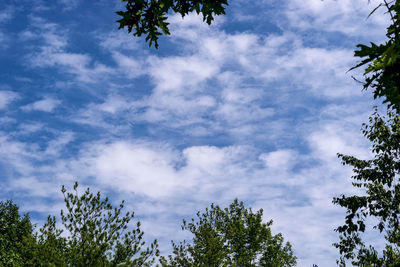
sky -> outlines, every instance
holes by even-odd
[[[170,240],[180,241],[191,236],[181,230],[181,220],[190,218],[213,203],[225,207],[237,198],[254,210],[264,209],[264,221],[273,220],[272,233],[282,232],[285,240],[291,242],[300,266],[334,266],[339,253],[331,244],[339,240],[335,228],[344,223],[345,210],[332,204],[332,197],[358,192],[351,186],[351,169],[342,165],[335,153],[351,154],[364,159],[370,158],[370,145],[361,134],[361,126],[379,103],[350,76],[362,79],[362,70],[346,72],[358,62],[352,55],[356,44],[383,41],[388,18],[380,10],[367,20],[368,13],[377,5],[377,1],[357,0],[288,0],[230,1],[226,16],[218,17],[210,27],[194,14],[184,18],[170,14],[171,36],[160,38],[160,49],[149,48],[143,38],[137,38],[118,28],[116,12],[123,7],[120,1],[8,0],[0,2],[0,200],[12,199],[40,225],[49,214],[58,215],[63,206],[61,184],[71,189],[76,180],[82,189],[88,187],[109,197],[116,204],[125,199],[127,209],[135,212],[135,220],[140,220],[147,240],[158,239],[163,255],[171,252]]]

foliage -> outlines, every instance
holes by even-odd
[[[380,8],[385,7],[390,15],[391,19],[391,23],[387,30],[386,35],[388,39],[384,44],[376,45],[374,42],[369,45],[360,44],[356,46],[360,49],[355,51],[355,56],[361,58],[362,60],[359,64],[351,69],[354,69],[364,65],[367,65],[364,72],[365,79],[364,88],[365,90],[371,87],[374,91],[374,98],[384,97],[384,103],[400,112],[400,29],[400,1],[396,0],[391,1],[383,0],[370,14],[370,15]]]
[[[7,200],[6,202],[0,201],[0,266],[21,266],[25,259],[23,245],[26,239],[32,238],[32,234],[33,228],[28,214],[21,216],[19,213],[19,207],[10,200]]]
[[[34,238],[28,239],[24,239],[23,245],[21,247],[25,256],[23,264],[17,266],[68,266],[67,262],[66,253],[67,246],[65,238],[61,237],[62,230],[57,230],[56,226],[56,222],[54,217],[49,216],[47,222],[38,232],[34,234]]]
[[[160,261],[162,266],[272,266],[276,267],[283,266],[295,266],[297,258],[294,256],[290,243],[285,243],[281,234],[272,235],[270,228],[272,221],[266,223],[262,223],[263,209],[253,213],[251,209],[246,209],[243,203],[236,199],[228,208],[222,209],[218,206],[213,204],[202,213],[198,212],[197,217],[189,222],[183,221],[182,230],[189,230],[193,235],[193,240],[189,244],[185,241],[177,244],[172,241],[173,249],[173,255],[169,255],[168,258],[162,257]]]
[[[376,110],[369,120],[369,125],[363,124],[363,134],[373,143],[372,150],[375,159],[369,160],[362,160],[355,157],[338,154],[344,165],[352,166],[354,173],[354,187],[366,190],[362,195],[344,196],[334,198],[333,202],[347,209],[346,223],[336,229],[340,234],[340,242],[333,244],[341,251],[341,265],[345,266],[345,260],[350,259],[355,266],[400,266],[400,229],[399,225],[400,207],[400,184],[399,180],[400,168],[400,115],[388,110],[388,118],[381,117]],[[386,246],[382,253],[378,253],[373,245],[366,245],[362,238],[361,234],[367,231],[367,226],[374,221],[373,227],[383,234],[386,242]]]
[[[167,19],[168,12],[172,11],[179,14],[183,17],[188,14],[194,12],[203,14],[203,21],[210,25],[216,15],[225,14],[225,8],[228,4],[228,0],[121,0],[126,3],[125,8],[127,10],[115,12],[122,17],[122,18],[116,22],[120,22],[119,29],[127,27],[129,33],[133,32],[133,36],[140,36],[143,34],[147,35],[146,40],[150,46],[154,43],[155,47],[158,48],[158,39],[161,34],[170,35]]]

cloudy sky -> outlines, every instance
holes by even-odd
[[[170,17],[172,36],[161,38],[159,51],[148,47],[143,39],[133,37],[118,29],[116,10],[122,9],[119,1],[12,0],[0,2],[0,200],[13,199],[24,212],[29,211],[34,221],[41,222],[49,213],[57,215],[64,204],[59,188],[64,184],[70,189],[75,181],[108,195],[115,204],[124,199],[142,222],[147,239],[159,239],[163,253],[169,253],[171,239],[179,240],[188,237],[180,228],[182,218],[190,218],[213,202],[225,206],[238,198],[254,209],[264,208],[264,220],[274,219],[273,233],[282,232],[286,240],[291,242],[299,259],[299,266],[310,266],[313,262],[323,266],[334,266],[339,253],[330,245],[339,239],[333,229],[343,223],[344,211],[331,205],[332,197],[353,191],[350,181],[351,170],[341,165],[335,153],[346,153],[365,158],[370,157],[369,146],[359,130],[378,102],[373,101],[371,92],[361,92],[361,86],[351,79],[351,75],[361,78],[361,71],[345,72],[358,61],[352,57],[355,44],[383,40],[387,19],[381,12],[365,20],[377,1],[357,0],[336,0],[232,1],[225,16],[219,17],[210,28],[198,16]]]

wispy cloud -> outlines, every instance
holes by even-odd
[[[7,37],[4,33],[0,31],[0,48],[2,48],[3,49],[7,47],[7,43],[8,39]]]
[[[30,62],[36,67],[55,67],[60,68],[60,70],[73,75],[79,82],[92,83],[100,81],[105,75],[113,73],[113,70],[101,63],[93,61],[91,57],[87,54],[68,52],[68,31],[62,30],[60,26],[54,23],[50,23],[40,17],[31,17],[33,31],[25,31],[20,37],[24,39],[37,39],[42,40],[43,44],[38,51],[33,52],[30,56]]]
[[[104,49],[110,51],[138,50],[139,48],[138,43],[138,39],[133,39],[131,35],[126,33],[125,31],[116,31],[118,32],[113,32],[105,34],[101,34],[98,38],[99,42],[100,41],[99,45]]]
[[[12,6],[10,5],[5,7],[3,8],[5,9],[0,10],[0,24],[3,23],[10,21],[14,16],[15,10],[16,9]]]
[[[18,98],[18,94],[12,91],[0,91],[0,110],[3,109],[5,109],[10,103]]]
[[[55,108],[61,104],[61,101],[57,99],[50,97],[45,97],[45,98],[24,106],[20,108],[25,111],[34,111],[53,112]]]
[[[309,30],[311,29],[319,31],[337,32],[352,36],[359,35],[370,38],[373,34],[379,38],[384,37],[384,31],[380,30],[386,28],[389,17],[383,14],[383,9],[379,10],[376,15],[372,16],[367,20],[367,17],[371,10],[375,8],[382,1],[376,0],[369,1],[357,0],[329,1],[309,0],[305,1],[295,0],[286,1],[286,8],[282,8],[291,26],[303,30]],[[365,27],[369,27],[369,31],[365,31]],[[361,21],[364,23],[359,23]]]
[[[119,69],[119,72],[124,73],[126,77],[131,78],[136,78],[142,75],[146,74],[147,68],[147,62],[142,59],[139,58],[139,59],[125,55],[119,52],[114,51],[113,53],[112,51],[112,56],[115,61],[118,65]]]
[[[64,10],[70,10],[76,8],[80,4],[81,0],[58,0],[59,3],[63,6]]]
[[[29,122],[31,123],[27,123],[21,124],[18,126],[19,134],[25,135],[30,134],[43,130],[45,127],[46,126],[42,123],[38,122]]]

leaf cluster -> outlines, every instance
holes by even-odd
[[[365,80],[364,85],[365,90],[371,87],[374,91],[374,98],[384,97],[384,103],[387,103],[389,107],[394,107],[399,113],[400,103],[400,21],[400,1],[396,0],[391,1],[383,0],[370,14],[371,15],[377,10],[383,7],[386,8],[391,18],[391,23],[387,29],[386,35],[388,39],[384,44],[376,45],[374,42],[369,45],[360,44],[356,46],[360,49],[355,51],[355,56],[362,58],[361,62],[352,68],[353,69],[366,65],[364,73]]]
[[[272,235],[270,228],[272,221],[265,223],[262,222],[263,209],[253,213],[251,209],[246,209],[243,203],[236,199],[228,208],[222,209],[217,205],[213,204],[202,213],[198,212],[197,217],[188,222],[183,220],[182,230],[190,231],[193,235],[191,242],[184,241],[177,244],[172,241],[173,251],[173,255],[169,255],[168,258],[161,257],[160,263],[164,266],[277,266],[295,266],[297,258],[293,254],[290,243],[285,243],[282,234]]]
[[[158,48],[158,39],[161,34],[169,35],[170,33],[167,20],[169,12],[173,12],[179,14],[183,17],[193,12],[203,15],[203,21],[210,25],[216,15],[225,14],[225,8],[228,4],[228,0],[121,0],[126,3],[125,10],[116,12],[122,18],[117,21],[120,24],[119,29],[127,27],[129,33],[133,32],[134,36],[146,35],[146,42],[148,42],[150,47],[154,43],[154,47]]]
[[[372,150],[375,159],[364,160],[351,156],[338,154],[344,165],[352,166],[354,174],[352,177],[354,186],[365,191],[363,195],[341,196],[333,199],[333,203],[348,209],[344,224],[336,229],[340,234],[340,242],[334,244],[339,250],[342,256],[340,262],[344,267],[346,259],[351,259],[353,264],[359,266],[400,266],[400,253],[399,249],[400,241],[400,184],[399,180],[400,168],[400,116],[392,111],[388,110],[388,119],[382,116],[375,110],[368,123],[363,125],[363,134],[373,143]],[[381,254],[371,245],[367,246],[362,239],[361,234],[367,231],[367,222],[370,218],[375,220],[373,227],[383,234],[387,245]]]

